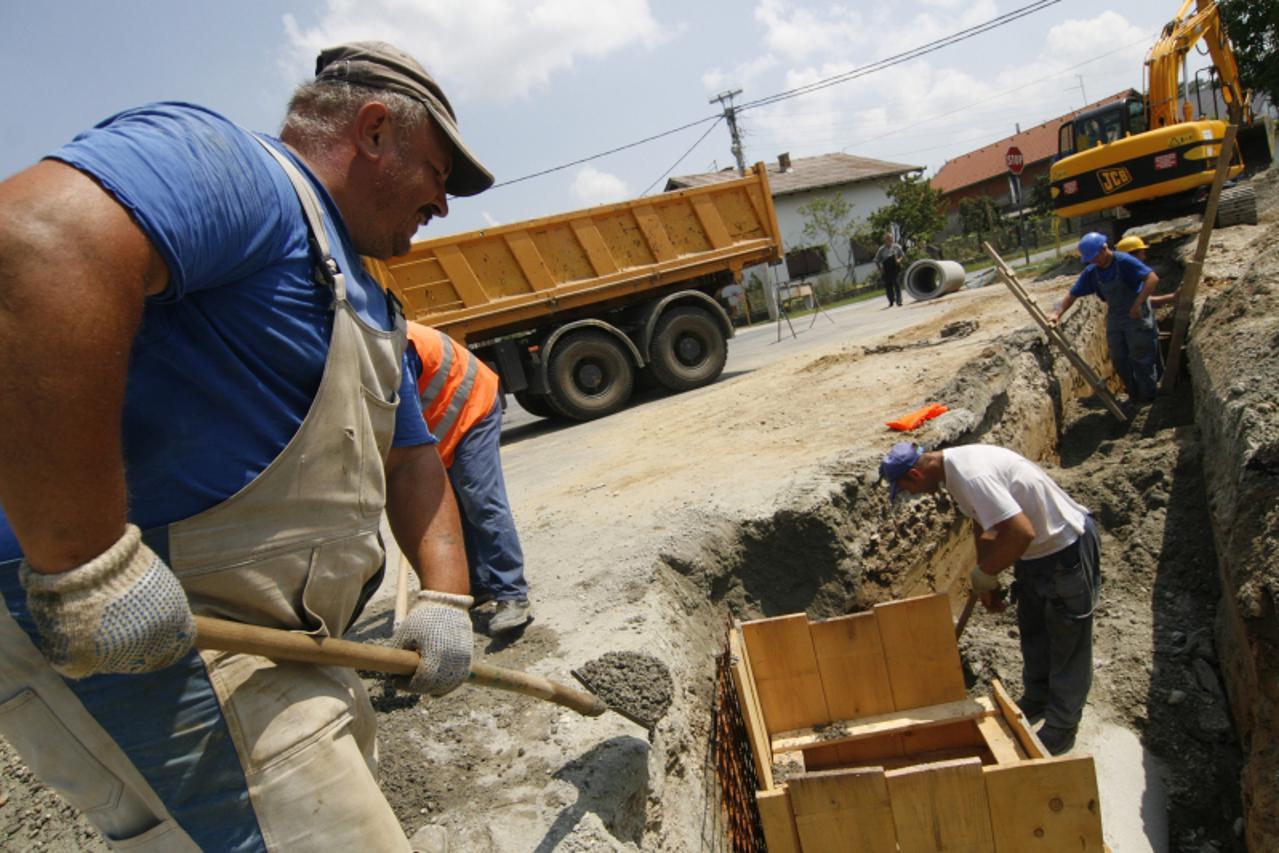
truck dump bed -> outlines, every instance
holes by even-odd
[[[727,271],[739,277],[743,267],[782,258],[780,232],[764,165],[758,163],[746,177],[703,187],[669,193],[420,242],[408,254],[389,263],[391,286],[404,304],[406,316],[469,343],[528,329],[551,318],[623,303],[643,291]]]

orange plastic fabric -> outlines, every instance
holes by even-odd
[[[948,411],[948,407],[938,403],[932,403],[922,408],[886,423],[889,428],[900,431],[909,431],[915,429],[921,424]]]

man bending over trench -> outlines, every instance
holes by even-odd
[[[1053,756],[1071,749],[1091,684],[1093,615],[1101,584],[1098,531],[1088,510],[1076,502],[1038,466],[1013,451],[995,446],[977,444],[926,452],[913,442],[899,442],[882,458],[879,475],[890,486],[890,501],[902,490],[915,494],[936,493],[943,486],[964,516],[973,520],[978,564],[971,571],[972,588],[990,613],[1003,610],[999,573],[1014,565],[1012,597],[1016,604],[1023,664],[1023,694],[1017,703],[1028,717],[1043,717],[1045,722],[1037,734]]]

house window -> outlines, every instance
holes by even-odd
[[[786,262],[788,279],[793,280],[801,279],[827,271],[826,248],[824,245],[794,250],[786,254]]]

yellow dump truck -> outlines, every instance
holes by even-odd
[[[740,179],[420,242],[405,256],[369,267],[400,299],[409,318],[441,330],[463,342],[499,373],[503,387],[531,414],[586,420],[613,413],[626,404],[640,375],[676,392],[712,383],[723,371],[733,325],[714,295],[721,287],[741,279],[743,267],[782,260],[783,248],[765,168],[762,162]]]

